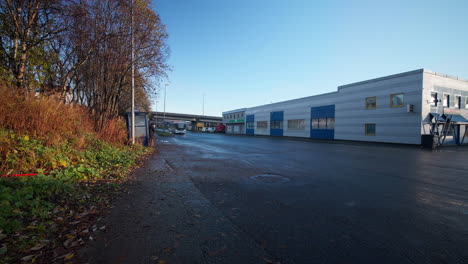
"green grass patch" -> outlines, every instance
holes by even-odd
[[[39,173],[39,176],[25,177],[16,177],[0,178],[0,230],[7,234],[20,230],[25,227],[32,221],[36,220],[45,221],[49,218],[51,210],[67,196],[77,191],[76,185],[83,182],[94,182],[104,180],[108,182],[118,181],[126,177],[130,169],[135,166],[138,158],[152,150],[139,146],[114,145],[88,135],[86,148],[75,148],[72,140],[53,146],[46,146],[39,140],[30,138],[26,136],[19,136],[10,131],[0,130],[0,146],[2,150],[0,171],[1,175],[17,173]]]

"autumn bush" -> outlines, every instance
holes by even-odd
[[[37,97],[27,98],[15,95],[5,88],[0,88],[0,177],[0,228],[0,239],[7,235],[2,241],[15,241],[20,237],[23,242],[7,249],[6,243],[0,250],[0,264],[2,257],[13,263],[22,252],[36,243],[38,238],[49,240],[48,234],[54,231],[55,226],[51,213],[59,207],[67,206],[71,202],[88,200],[100,195],[96,189],[106,184],[112,185],[123,180],[142,155],[151,152],[151,148],[146,148],[140,145],[131,146],[126,144],[127,133],[125,124],[122,119],[109,120],[101,131],[95,131],[92,117],[85,107],[71,104],[65,104],[53,97]],[[13,175],[33,173],[38,175],[29,177],[3,177]],[[86,206],[79,205],[79,209]]]
[[[87,134],[94,133],[99,138],[108,142],[115,143],[124,143],[126,139],[127,135],[125,127],[125,122],[120,118],[108,121],[103,129],[96,133],[92,116],[85,107],[74,104],[65,104],[60,100],[53,96],[43,97],[39,96],[35,97],[25,97],[14,93],[13,89],[9,89],[5,87],[0,87],[0,114],[0,127],[13,130],[16,134],[33,136],[42,140],[45,145],[56,145],[67,140],[72,140],[79,145],[85,143],[84,138]]]

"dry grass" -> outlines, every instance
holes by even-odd
[[[97,133],[93,126],[93,120],[86,108],[82,106],[71,104],[65,104],[53,97],[39,98],[26,98],[14,94],[11,90],[4,87],[0,87],[0,128],[11,129],[16,133],[22,135],[34,136],[40,139],[47,145],[54,145],[62,143],[67,140],[73,140],[78,146],[85,143],[85,135],[91,133],[97,134],[97,137],[108,142],[115,143],[125,143],[127,134],[125,127],[125,122],[121,119],[117,119],[109,121],[101,132]]]

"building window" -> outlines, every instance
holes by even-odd
[[[438,102],[438,97],[436,92],[431,92],[431,98],[430,105],[433,106],[437,106]]]
[[[249,129],[254,129],[254,122],[247,122],[246,124],[246,128]]]
[[[283,121],[271,121],[271,123],[270,128],[273,129],[283,129]]]
[[[445,107],[449,107],[450,103],[450,98],[448,94],[444,94],[443,99],[443,106]]]
[[[376,135],[376,124],[365,124],[365,135],[367,136],[372,135]]]
[[[399,93],[397,94],[392,94],[390,98],[391,107],[402,107],[404,104],[404,93]]]
[[[268,121],[257,121],[257,129],[267,129],[268,127]]]
[[[319,129],[326,129],[327,127],[326,118],[319,118]]]
[[[313,118],[315,119],[311,119],[311,128],[315,130],[318,129],[334,129],[335,127],[335,118]]]
[[[304,119],[299,119],[295,120],[288,120],[288,129],[295,129],[300,130],[298,129],[303,129],[305,128],[304,123]]]
[[[335,118],[327,118],[327,129],[334,129],[335,127]]]
[[[459,109],[461,104],[461,96],[455,96],[455,98],[454,107]]]
[[[367,97],[366,100],[366,109],[376,109],[376,97]]]
[[[318,129],[319,127],[319,119],[312,119],[311,121],[311,125],[312,129]]]

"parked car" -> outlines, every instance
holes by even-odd
[[[226,126],[223,124],[218,124],[220,125],[216,126],[215,133],[225,133]]]
[[[210,132],[211,133],[215,132],[215,127],[211,127],[207,128],[207,131],[205,132]]]

